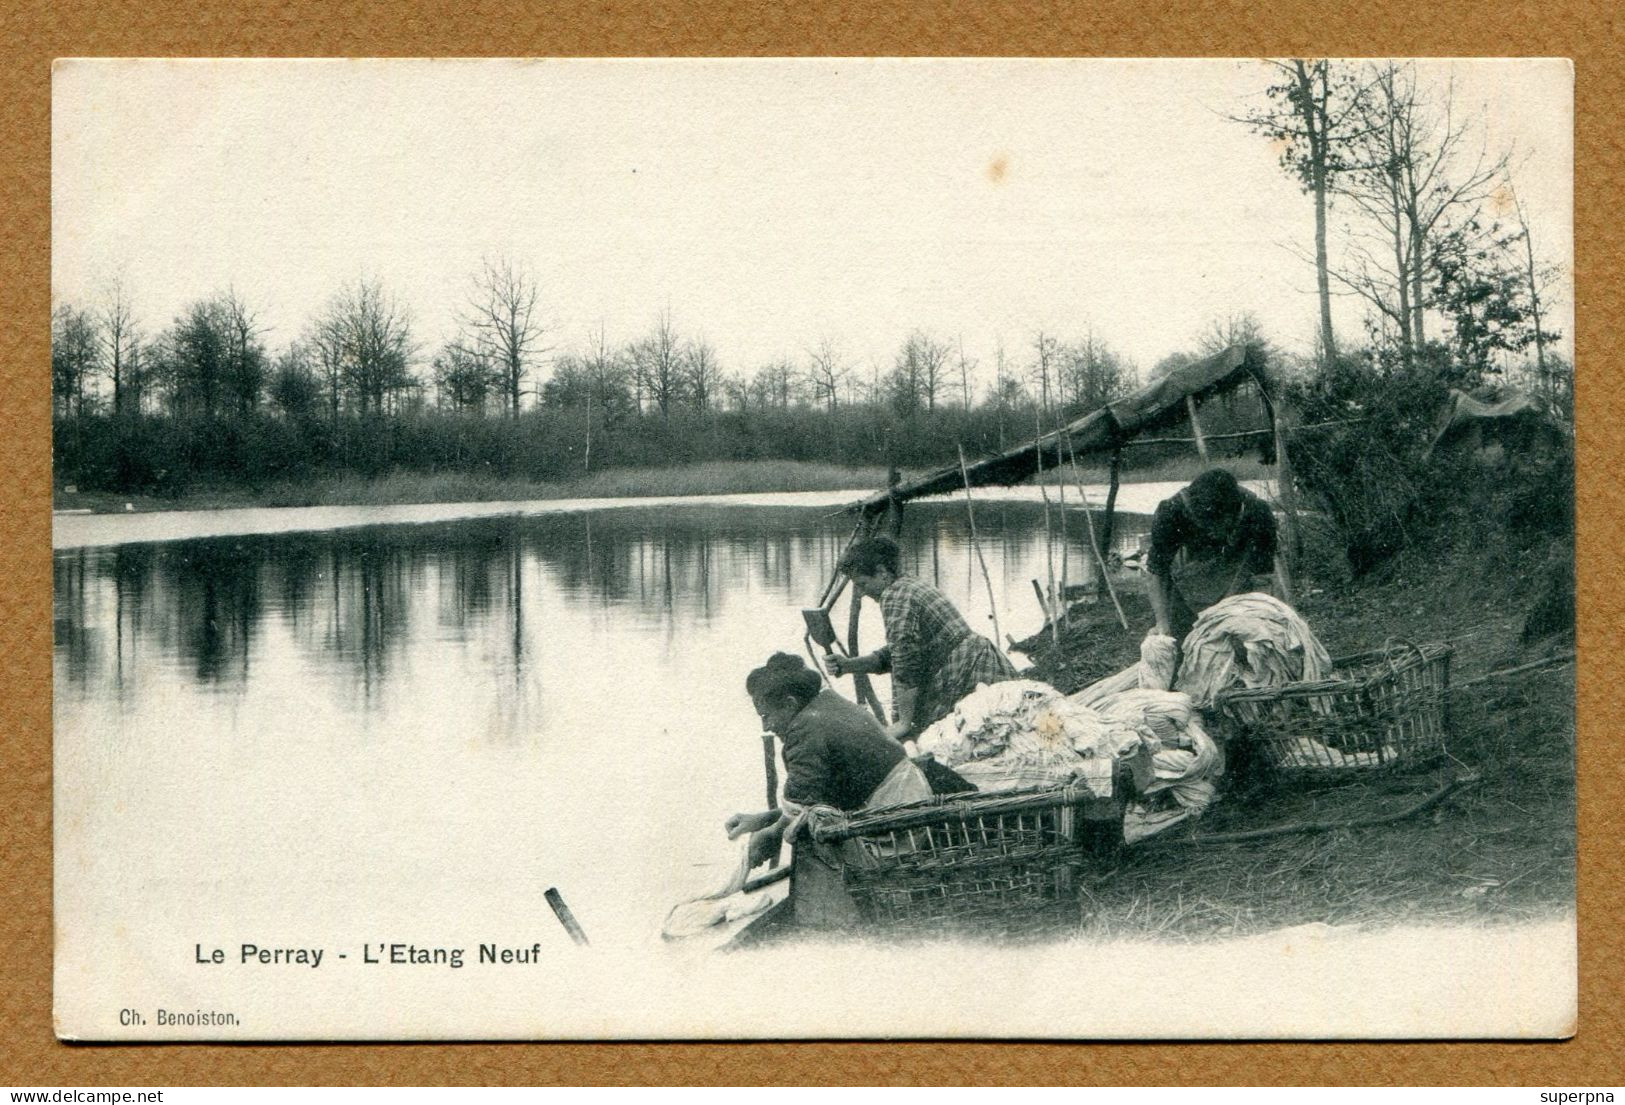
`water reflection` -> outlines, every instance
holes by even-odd
[[[267,633],[285,635],[315,668],[349,684],[365,703],[387,689],[405,656],[424,642],[480,642],[520,681],[532,653],[544,644],[575,648],[586,643],[557,639],[558,604],[659,633],[676,648],[685,629],[727,618],[741,604],[807,605],[815,601],[846,542],[850,520],[804,509],[688,507],[618,510],[63,550],[54,559],[55,642],[59,694],[87,698],[134,694],[144,678],[178,678],[220,694],[246,686]],[[1046,578],[1052,562],[1074,584],[1093,577],[1082,517],[1053,511],[1053,538],[1046,547],[1041,505],[997,502],[978,510],[977,535],[1000,599],[1006,631],[1036,616],[1028,580]],[[963,508],[952,504],[917,504],[911,510],[903,540],[909,568],[963,602],[968,615],[986,613],[986,596]],[[1113,543],[1120,556],[1134,552],[1144,538],[1146,518],[1120,516]]]

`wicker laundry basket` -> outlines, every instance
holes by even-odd
[[[1214,707],[1237,725],[1273,771],[1291,777],[1339,778],[1354,774],[1425,765],[1443,755],[1449,724],[1448,701],[1451,647],[1442,643],[1391,642],[1380,649],[1333,659],[1333,679],[1225,692],[1218,697]]]
[[[816,843],[835,846],[841,855],[844,882],[868,923],[888,929],[932,933],[965,929],[997,933],[1044,932],[1078,924],[1075,878],[1081,868],[1101,863],[1121,845],[1123,806],[1115,782],[1112,797],[1101,797],[1083,785],[940,797],[892,809],[850,815],[818,825],[813,833]]]

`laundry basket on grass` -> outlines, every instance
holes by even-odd
[[[1391,641],[1384,648],[1333,659],[1333,679],[1224,692],[1214,706],[1239,727],[1270,768],[1283,776],[1333,778],[1365,772],[1423,765],[1443,755],[1449,723],[1448,701],[1451,646],[1441,643],[1421,644]]]
[[[897,808],[842,816],[819,823],[812,832],[815,842],[836,847],[841,856],[844,882],[866,920],[877,927],[937,934],[968,930],[999,933],[1042,932],[1078,924],[1076,880],[1082,868],[1099,864],[1122,843],[1123,806],[1115,780],[1108,798],[1081,784],[993,793],[943,796]]]

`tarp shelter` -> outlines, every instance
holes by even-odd
[[[1448,448],[1478,448],[1490,443],[1487,438],[1515,447],[1525,447],[1539,440],[1554,444],[1567,438],[1563,430],[1539,401],[1526,393],[1512,392],[1497,400],[1480,400],[1458,389],[1451,389],[1438,421],[1438,428],[1425,454],[1430,457],[1435,451]]]
[[[879,514],[893,504],[927,496],[950,493],[968,486],[1010,486],[1030,478],[1041,468],[1051,470],[1077,458],[1113,452],[1138,434],[1178,424],[1188,418],[1193,405],[1210,397],[1231,391],[1249,380],[1258,381],[1267,406],[1273,411],[1263,387],[1264,356],[1257,346],[1236,345],[1172,371],[1125,398],[1114,401],[1030,442],[967,465],[965,473],[954,463],[875,494],[852,507],[867,516]]]

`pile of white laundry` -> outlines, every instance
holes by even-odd
[[[1113,694],[1098,703],[1096,710],[1110,722],[1133,726],[1140,732],[1152,764],[1149,777],[1138,780],[1138,789],[1143,799],[1130,806],[1125,815],[1124,838],[1129,844],[1206,811],[1217,795],[1217,784],[1224,767],[1221,751],[1201,724],[1200,716],[1189,696],[1176,690],[1136,689]]]
[[[1199,708],[1209,706],[1221,692],[1237,687],[1271,687],[1299,681],[1319,681],[1332,677],[1331,659],[1306,622],[1287,603],[1265,593],[1249,593],[1226,598],[1201,613],[1181,646],[1181,659],[1174,689],[1188,693]]]
[[[981,686],[949,715],[920,735],[918,749],[952,768],[983,792],[1080,782],[1100,797],[1111,796],[1116,766],[1127,763],[1145,800],[1130,808],[1125,824],[1125,840],[1135,840],[1204,811],[1213,801],[1223,762],[1217,746],[1204,730],[1190,697],[1178,692],[1132,688],[1084,702],[1033,680]]]
[[[1081,782],[1102,798],[1111,794],[1114,764],[1119,756],[1131,756],[1139,751],[1139,734],[1130,727],[1109,722],[1093,709],[1072,702],[1050,685],[1028,679],[981,686],[958,703],[951,713],[923,732],[917,740],[918,749],[953,769],[983,792]]]

